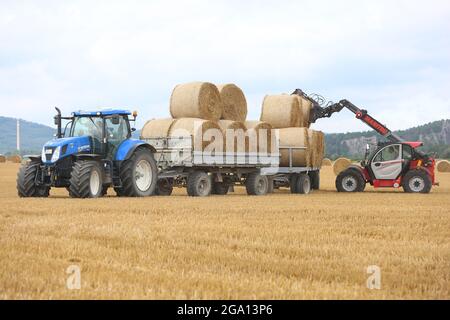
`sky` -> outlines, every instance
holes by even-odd
[[[0,1],[0,115],[52,125],[55,105],[67,114],[75,110],[108,107],[124,108],[139,111],[138,128],[148,119],[169,117],[169,97],[176,84],[193,81],[206,81],[214,83],[234,83],[241,87],[246,95],[249,109],[248,119],[259,120],[263,97],[268,94],[290,93],[298,87],[309,93],[322,94],[327,100],[338,101],[344,98],[365,109],[393,130],[403,129],[450,117],[450,0],[328,1],[323,0],[271,1],[201,1],[69,1]],[[319,120],[312,128],[329,132],[349,132],[369,129],[345,110],[330,119]]]

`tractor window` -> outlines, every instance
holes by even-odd
[[[412,148],[408,145],[403,145],[403,159],[408,160],[412,160]]]
[[[130,135],[129,132],[129,127],[128,122],[124,116],[117,116],[113,117],[109,117],[105,119],[106,123],[106,133],[108,144],[108,151],[112,156],[116,149],[124,140],[128,139]]]
[[[382,162],[389,161],[398,160],[400,155],[400,145],[393,145],[385,147],[381,152],[380,151],[377,155],[374,160],[374,162]]]
[[[101,141],[102,137],[102,121],[100,118],[88,117],[77,117],[74,121],[72,128],[72,132],[71,137],[86,136],[90,136],[97,140]]]

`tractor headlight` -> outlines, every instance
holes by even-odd
[[[46,149],[47,148],[43,147],[41,155],[41,160],[44,164],[46,161],[46,152],[45,154]]]
[[[59,145],[54,151],[53,156],[52,154],[51,162],[54,162],[58,161],[58,160],[60,156],[61,148]]]

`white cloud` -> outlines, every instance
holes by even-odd
[[[1,2],[0,7],[0,114],[51,124],[52,106],[61,106],[66,113],[77,108],[94,108],[98,106],[110,106],[136,108],[140,111],[141,125],[146,118],[168,116],[168,102],[171,90],[177,83],[195,80],[238,83],[248,95],[251,118],[258,118],[263,95],[270,93],[290,92],[298,87],[324,94],[334,99],[347,98],[365,106],[396,129],[449,116],[450,48],[446,31],[450,26],[450,3],[445,1],[351,1],[201,1],[77,1]],[[349,115],[341,114],[334,120],[323,120],[317,127],[329,132],[366,129]],[[425,103],[429,108],[423,113]]]

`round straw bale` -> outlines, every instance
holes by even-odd
[[[300,110],[299,115],[299,127],[305,127],[309,128],[310,126],[310,112],[311,114],[312,103],[308,100],[302,97],[298,96],[297,96],[299,100],[299,106]]]
[[[230,120],[244,122],[247,116],[247,102],[245,96],[243,92],[240,88],[233,84],[227,84],[223,85],[218,85],[217,87],[219,91],[222,103],[223,109],[221,119],[226,120]]]
[[[6,161],[6,157],[2,155],[0,155],[0,163],[5,163]]]
[[[238,121],[224,120],[220,120],[218,123],[224,135],[225,147],[225,152],[246,152],[248,149],[248,140],[246,137],[246,133],[247,129],[244,123]]]
[[[311,166],[316,168],[320,168],[321,166],[324,154],[324,135],[322,132],[310,129],[307,129],[308,131],[309,138],[311,151],[310,154],[311,159],[310,162]]]
[[[335,174],[336,175],[337,175],[346,169],[352,164],[351,160],[350,160],[346,158],[338,158],[333,164],[333,170]]]
[[[262,109],[261,120],[268,123],[274,128],[283,128],[294,127],[298,126],[299,122],[300,110],[299,101],[297,97],[292,95],[269,95],[264,98]]]
[[[171,126],[169,135],[172,137],[184,137],[189,136],[193,137],[194,149],[196,151],[204,151],[208,146],[210,151],[210,145],[213,143],[218,147],[214,149],[217,152],[223,152],[224,148],[223,134],[221,129],[219,125],[215,122],[207,120],[196,118],[182,118],[176,120]]]
[[[272,127],[269,123],[258,121],[247,121],[244,123],[247,130],[246,134],[247,136],[247,140],[246,144],[248,145],[248,151],[251,153],[255,152],[262,153],[272,153],[272,147],[273,141],[271,140],[275,137],[272,134]]]
[[[168,137],[170,132],[170,129],[173,124],[173,123],[177,120],[169,118],[171,119],[155,119],[147,121],[143,127],[141,131],[141,138],[145,139],[154,138]]]
[[[281,155],[280,166],[284,167],[288,167],[290,163],[290,152],[288,148],[305,148],[303,149],[292,149],[292,166],[297,167],[307,167],[311,166],[311,156],[310,139],[308,131],[306,128],[285,128],[283,129],[279,129],[280,151]]]
[[[12,155],[14,156],[10,156],[6,159],[10,162],[15,163],[21,163],[22,159],[20,155]]]
[[[446,160],[442,160],[437,163],[437,168],[438,172],[445,173],[446,173],[450,172],[450,162]]]
[[[215,85],[207,82],[194,82],[190,83],[182,84],[176,86],[172,93],[170,101],[170,112],[172,117],[177,119],[180,118],[198,118],[216,121],[221,118],[223,110],[219,91]]]
[[[322,161],[322,166],[332,166],[332,161],[330,159],[326,158],[325,157]]]

